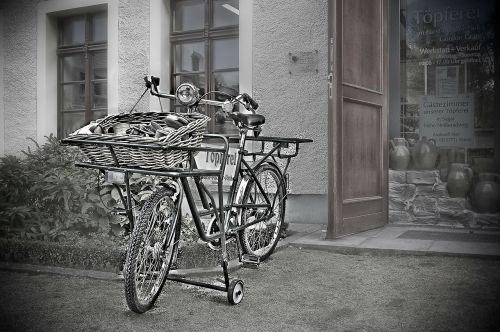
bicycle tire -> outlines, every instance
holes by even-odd
[[[285,213],[285,185],[281,181],[282,175],[276,166],[268,163],[263,163],[254,173],[261,184],[272,204],[275,196],[276,196],[274,207],[274,216],[240,231],[239,235],[241,247],[244,254],[249,254],[258,257],[260,261],[266,260],[273,252],[280,238],[281,230],[283,226]],[[242,204],[261,204],[266,202],[254,179],[250,178],[244,193],[242,200]],[[269,208],[242,208],[241,213],[241,224],[243,225],[263,216],[268,212]]]
[[[153,193],[143,206],[137,223],[134,228],[130,239],[124,271],[125,296],[128,307],[136,313],[143,313],[149,310],[154,304],[162,290],[172,263],[177,254],[180,231],[180,213],[177,213],[175,204],[172,199],[173,191],[169,188],[161,188]],[[162,244],[164,238],[170,239],[173,231],[172,241],[167,241],[166,248]],[[177,221],[173,219],[178,215]]]

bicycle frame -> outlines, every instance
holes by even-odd
[[[134,147],[129,143],[115,143],[107,141],[93,140],[91,144],[101,144],[107,146],[116,165],[103,165],[87,162],[76,162],[75,166],[98,169],[102,172],[106,171],[124,172],[125,196],[118,185],[120,196],[132,229],[135,223],[134,215],[132,211],[132,204],[130,182],[130,174],[135,173],[149,175],[155,175],[175,179],[182,189],[177,200],[177,215],[179,211],[182,198],[186,198],[199,237],[206,242],[220,239],[222,255],[221,265],[224,273],[224,287],[179,277],[166,276],[168,280],[190,284],[222,291],[228,292],[229,288],[228,259],[226,241],[228,237],[237,236],[239,231],[273,217],[273,212],[267,213],[248,223],[242,224],[240,217],[243,210],[253,208],[270,208],[269,211],[274,211],[277,195],[271,200],[268,196],[258,178],[256,172],[263,163],[267,162],[275,165],[281,175],[277,188],[283,189],[283,200],[287,195],[287,171],[291,158],[298,154],[300,143],[312,142],[308,139],[265,137],[247,137],[247,129],[240,127],[240,136],[227,138],[221,135],[205,134],[204,137],[222,141],[222,147],[168,147],[172,150],[184,150],[190,152],[189,168],[147,169],[120,165],[113,148],[114,145]],[[223,198],[223,181],[229,149],[229,141],[238,143],[238,150],[235,173],[229,190],[226,205]],[[222,153],[221,165],[219,169],[213,170],[204,170],[198,169],[193,154],[201,151]],[[240,198],[250,180],[255,183],[265,200],[264,204],[241,203]],[[218,220],[219,232],[210,235],[204,230],[201,216],[212,215]],[[218,205],[215,198],[202,181],[203,177],[213,177],[217,177],[217,185]],[[196,205],[191,188],[187,179],[192,177],[201,200],[203,210],[199,211]],[[262,147],[256,152],[250,152],[244,149],[247,141],[261,141]],[[68,138],[63,140],[73,145],[87,144],[86,141]],[[289,144],[295,144],[295,152],[291,154],[282,153],[282,148],[287,148]],[[277,164],[276,157],[287,160],[282,172]],[[272,142],[274,146],[268,152],[264,152],[264,142]],[[254,165],[250,165],[244,156],[249,156],[254,160]],[[238,250],[240,263],[242,259],[241,250]],[[165,241],[172,242],[172,234]],[[230,223],[233,216],[236,223]]]

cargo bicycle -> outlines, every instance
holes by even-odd
[[[204,287],[226,292],[229,303],[240,304],[244,294],[243,280],[229,278],[227,243],[232,240],[237,244],[238,259],[243,265],[256,266],[272,254],[279,240],[284,221],[288,182],[288,169],[291,158],[297,156],[300,144],[313,141],[309,139],[260,136],[261,127],[265,122],[264,116],[255,113],[259,104],[247,94],[233,95],[218,91],[212,91],[200,96],[198,88],[188,83],[181,84],[173,95],[158,91],[159,78],[145,78],[146,91],[159,98],[175,100],[187,107],[187,113],[152,112],[111,115],[86,127],[65,139],[62,143],[79,146],[87,160],[76,162],[76,166],[96,169],[107,174],[113,184],[117,188],[131,226],[131,234],[124,269],[125,296],[128,307],[134,312],[144,313],[153,306],[167,280]],[[208,243],[213,250],[220,250],[222,271],[224,276],[223,286],[168,274],[177,256],[181,227],[181,204],[185,197],[199,238]],[[197,111],[201,104],[219,107],[233,122],[239,130],[239,136],[233,137],[206,133],[205,128],[209,118]],[[133,211],[135,203],[131,194],[130,178],[132,174],[154,175],[162,178],[160,187],[144,203],[137,217]],[[223,181],[230,144],[237,144],[236,166],[227,197],[224,203]],[[198,169],[195,156],[201,152],[222,154],[219,169]],[[216,193],[212,192],[202,180],[211,177],[216,177]],[[208,99],[209,94],[225,97],[224,101]],[[201,207],[196,204],[194,193],[198,194]],[[118,174],[122,181],[112,181]],[[209,223],[203,223],[203,217],[210,219]]]

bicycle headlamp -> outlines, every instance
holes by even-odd
[[[199,97],[199,89],[193,85],[189,83],[184,83],[180,85],[179,85],[176,91],[176,97],[181,104],[189,106],[193,105],[198,99]]]
[[[228,100],[227,100],[225,101],[224,101],[222,106],[221,106],[223,111],[227,113],[228,113],[232,112],[233,108],[233,106],[234,106],[232,102]]]

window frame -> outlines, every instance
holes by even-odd
[[[171,76],[171,86],[175,90],[177,77],[181,75],[205,75],[205,85],[198,87],[207,91],[211,91],[215,90],[215,74],[221,72],[238,72],[239,76],[240,69],[239,58],[238,61],[238,68],[234,68],[214,69],[214,47],[213,45],[215,40],[228,39],[239,39],[239,24],[230,25],[219,27],[213,27],[214,13],[214,0],[203,0],[205,7],[205,19],[204,28],[200,29],[185,31],[175,31],[176,3],[183,0],[170,0],[171,12],[171,32],[170,36],[171,62],[172,73]],[[176,46],[188,42],[203,42],[205,53],[205,66],[204,71],[180,72],[176,72]],[[213,120],[208,123],[208,130],[212,133],[216,132],[217,127],[224,127],[222,131],[232,135],[237,134],[237,130],[229,120],[218,126]],[[208,107],[208,115],[213,119],[216,111],[214,107]],[[173,110],[183,107],[172,101],[171,108]]]
[[[108,84],[108,78],[107,73],[105,79],[95,79],[93,76],[94,65],[92,61],[94,55],[102,52],[106,53],[106,59],[108,58],[108,37],[103,41],[91,41],[92,35],[91,31],[94,15],[105,13],[107,21],[109,19],[108,10],[94,10],[79,14],[58,17],[57,22],[57,47],[56,51],[57,57],[57,134],[59,138],[64,138],[64,130],[63,113],[84,113],[84,124],[88,124],[92,119],[94,112],[103,111],[108,112],[108,100],[105,107],[92,107],[92,85],[102,83]],[[79,44],[65,45],[62,44],[64,31],[63,28],[63,21],[74,18],[82,17],[83,16],[85,20],[85,31],[84,42]],[[75,55],[76,54],[84,54],[85,81],[64,81],[63,60],[65,56]],[[64,111],[63,107],[64,91],[63,87],[69,85],[76,85],[84,83],[84,108],[70,111]],[[108,64],[106,60],[106,73]],[[106,90],[106,98],[108,94]]]

